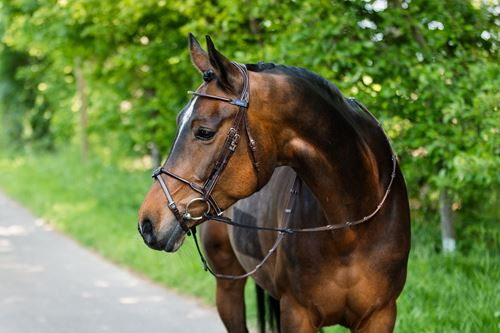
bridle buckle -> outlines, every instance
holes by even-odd
[[[230,150],[233,152],[235,151],[237,146],[239,142],[240,136],[239,134],[235,134],[231,141],[231,142],[228,148]]]

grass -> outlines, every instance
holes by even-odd
[[[214,303],[215,282],[213,278],[203,271],[193,244],[188,240],[177,254],[167,254],[150,250],[143,243],[136,229],[138,207],[151,183],[149,171],[130,170],[124,162],[120,166],[95,160],[82,164],[74,153],[66,153],[51,155],[9,155],[4,153],[0,155],[0,187],[9,195],[51,223],[58,229],[118,264],[129,268],[161,284],[183,293],[199,297],[208,303]],[[498,250],[500,239],[500,229],[495,218],[478,221],[459,220],[459,239],[464,239],[458,254],[450,256],[439,254],[436,249],[439,242],[439,231],[437,223],[413,222],[413,246],[409,264],[408,281],[398,303],[398,316],[396,332],[498,332],[500,327],[500,257]],[[253,287],[250,283],[247,289],[247,305],[249,317],[255,318]],[[328,328],[326,332],[347,332],[344,328]]]

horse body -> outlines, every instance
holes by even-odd
[[[340,230],[287,235],[275,255],[254,276],[255,280],[280,302],[282,332],[315,332],[319,327],[339,323],[356,332],[391,332],[395,323],[396,300],[404,285],[410,242],[409,211],[404,179],[397,165],[391,191],[384,202],[383,198],[391,178],[392,150],[376,121],[359,105],[343,97],[336,87],[313,73],[296,68],[266,64],[247,66],[250,84],[250,105],[247,112],[249,126],[257,144],[256,152],[243,145],[238,146],[212,194],[222,209],[227,208],[244,198],[233,207],[233,214],[239,222],[256,225],[283,227],[283,210],[295,171],[305,183],[290,220],[290,227],[301,228],[343,223],[368,216],[383,204],[376,214],[364,223]],[[218,135],[204,143],[196,141],[190,134],[198,128],[214,128],[214,133],[227,133],[231,123],[231,107],[213,99],[217,95],[238,95],[242,88],[241,77],[230,62],[216,50],[210,40],[207,55],[192,37],[190,43],[192,60],[201,72],[214,71],[216,80],[206,82],[199,90],[203,99],[194,98],[182,114],[183,121],[165,168],[197,183],[208,177],[209,166],[215,163],[217,148],[222,146],[224,136]],[[274,242],[276,234],[232,228],[210,221],[203,225],[202,240],[210,263],[215,271],[225,274],[241,274],[253,268],[263,257]],[[143,204],[139,215],[140,232],[151,248],[175,251],[182,243],[185,233],[165,206],[161,187],[155,182]],[[246,332],[243,292],[244,280],[236,281],[217,279],[217,307],[229,332]],[[175,179],[167,178],[164,185],[169,187],[183,209],[197,194]],[[251,167],[251,155],[256,156],[260,162],[258,170]],[[195,206],[191,212],[197,216],[204,208]],[[280,166],[292,167],[278,170],[272,178],[274,169]],[[189,228],[201,222],[189,221]],[[251,141],[248,132],[240,134]],[[188,163],[201,154],[195,163]]]
[[[395,301],[403,287],[406,275],[406,266],[409,248],[409,217],[404,179],[398,169],[392,193],[388,198],[386,205],[375,218],[365,225],[333,231],[288,235],[281,244],[276,254],[253,277],[258,284],[282,303],[284,327],[294,327],[288,331],[313,332],[320,327],[339,323],[356,331],[383,332],[384,327],[391,331],[395,316]],[[210,262],[224,274],[239,274],[244,271],[250,271],[261,261],[276,239],[275,233],[250,229],[210,224],[203,225],[203,231],[213,235],[210,229],[228,228],[227,235],[223,240],[216,237],[204,237],[203,242]],[[228,213],[236,222],[252,226],[284,227],[284,212],[296,173],[289,167],[278,167],[265,187],[258,192],[236,203]],[[347,219],[370,213],[369,208],[355,210],[355,216],[326,217],[327,212],[308,186],[304,183],[294,206],[289,228],[300,228],[322,226],[331,223],[342,223]],[[243,284],[235,281],[234,288],[219,288],[221,302],[243,295]],[[225,260],[214,258],[213,241],[217,244],[226,241],[227,254]],[[378,151],[382,162],[390,158],[390,146]],[[343,208],[344,202],[332,201],[330,206]],[[380,173],[386,185],[390,175],[385,167],[386,174]],[[232,317],[239,308],[232,308],[226,317]],[[380,130],[372,123],[373,137]],[[231,268],[224,262],[238,260]],[[229,332],[239,332],[238,328],[228,326]],[[232,285],[230,281],[223,281],[223,285]],[[299,317],[300,323],[293,323]],[[357,176],[347,174],[347,178]]]

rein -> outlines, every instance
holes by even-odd
[[[230,159],[235,151],[240,139],[240,129],[242,124],[246,134],[250,153],[253,166],[256,172],[258,185],[260,188],[259,165],[256,155],[256,146],[255,141],[251,135],[248,126],[247,113],[249,102],[249,82],[248,71],[244,65],[233,62],[232,64],[239,70],[243,78],[243,87],[240,99],[231,99],[226,97],[188,91],[191,95],[222,101],[238,107],[238,111],[229,131],[218,159],[203,186],[192,182],[161,167],[154,171],[152,177],[158,181],[166,197],[168,206],[183,230],[188,236],[192,234],[199,255],[204,269],[217,278],[232,280],[244,279],[256,273],[276,251],[284,236],[289,234],[336,230],[361,224],[371,219],[379,212],[386,200],[391,190],[396,174],[397,157],[389,140],[380,123],[363,105],[353,98],[348,99],[369,115],[377,124],[383,133],[391,151],[392,170],[389,183],[381,200],[373,212],[361,219],[335,224],[329,224],[324,226],[307,228],[289,228],[290,221],[296,199],[302,187],[302,180],[296,175],[288,200],[287,207],[284,211],[285,215],[284,228],[263,227],[240,224],[227,217],[223,216],[223,212],[213,197],[212,193]],[[233,226],[263,231],[270,231],[278,233],[277,239],[260,263],[255,266],[251,271],[241,275],[227,275],[214,272],[209,266],[206,259],[201,250],[197,237],[196,226],[188,227],[187,222],[191,220],[195,221],[203,219],[211,220]],[[163,173],[187,185],[202,196],[191,200],[186,204],[185,212],[181,214],[166,184],[162,177]],[[199,216],[192,216],[189,212],[189,208],[193,203],[199,201],[207,204],[207,210]],[[209,213],[213,210],[215,214]]]
[[[379,121],[359,102],[352,98],[351,100],[357,104],[362,110],[366,112],[376,121],[378,126],[382,131],[391,150],[392,172],[385,192],[381,200],[373,212],[366,216],[360,219],[336,224],[330,224],[323,226],[307,228],[290,228],[289,224],[296,198],[301,188],[301,179],[296,175],[294,183],[290,192],[287,207],[284,211],[286,217],[285,218],[284,228],[263,227],[247,225],[235,222],[230,218],[220,215],[213,215],[208,212],[204,213],[205,219],[212,220],[232,226],[263,231],[267,231],[278,232],[278,236],[275,242],[266,255],[251,271],[241,275],[228,275],[216,273],[209,267],[205,258],[199,246],[196,234],[196,230],[193,227],[193,236],[197,250],[203,265],[204,270],[207,271],[217,278],[229,280],[237,280],[245,278],[252,275],[257,272],[277,249],[285,235],[290,235],[296,233],[303,233],[327,231],[342,229],[364,223],[372,218],[379,212],[386,200],[391,190],[396,174],[397,157],[393,149],[389,139],[383,130]]]
[[[267,261],[277,249],[286,234],[288,233],[286,228],[281,230],[269,228],[254,227],[240,224],[231,221],[231,219],[221,216],[224,219],[218,220],[208,215],[206,217],[214,220],[233,225],[260,230],[270,230],[277,231],[278,235],[273,245],[259,264],[258,264],[250,271],[241,275],[227,275],[214,272],[209,266],[200,248],[196,234],[196,229],[192,228],[193,238],[205,271],[207,271],[217,278],[231,280],[237,280],[249,277],[258,271]],[[285,211],[286,216],[285,219],[285,226],[288,227],[295,202],[302,185],[302,180],[297,176],[296,176],[292,187],[290,191],[290,195],[288,199],[287,208]]]

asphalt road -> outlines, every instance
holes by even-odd
[[[109,263],[93,253],[86,250],[68,238],[58,233],[0,192],[0,333],[84,333],[107,332],[131,333],[146,332],[164,333],[225,332],[223,326],[214,309],[201,304],[196,300],[180,296],[171,291],[159,287]]]

